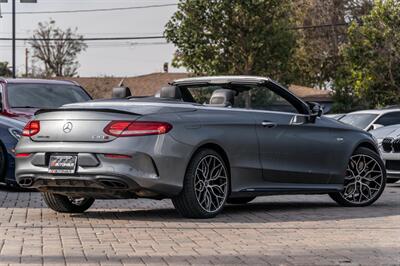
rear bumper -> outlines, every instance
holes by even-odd
[[[35,188],[41,191],[49,191],[67,195],[90,196],[97,198],[133,198],[137,197],[160,198],[171,197],[179,194],[183,185],[183,179],[187,164],[192,147],[176,141],[171,137],[164,135],[160,138],[156,136],[118,139],[108,143],[85,143],[51,142],[36,143],[23,137],[17,147],[17,153],[30,153],[29,157],[16,158],[16,180],[22,186],[28,188]],[[57,175],[49,174],[49,156],[54,153],[61,154],[73,154],[78,156],[76,172],[70,175]],[[114,154],[129,155],[131,158],[108,158],[103,154]]]
[[[400,171],[396,171],[387,169],[387,179],[400,179]]]
[[[23,175],[18,178],[20,187],[30,188],[34,188],[42,192],[52,192],[76,197],[83,196],[103,199],[112,198],[134,198],[142,196],[155,197],[159,197],[159,195],[153,192],[147,191],[142,188],[130,178],[125,176],[84,175],[84,176],[42,175]]]

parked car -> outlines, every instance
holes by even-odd
[[[1,115],[14,118],[26,122],[32,117],[36,110],[44,108],[56,108],[69,103],[83,102],[91,100],[91,96],[77,83],[70,81],[49,80],[39,79],[6,79],[0,78],[1,110]]]
[[[354,112],[344,115],[339,121],[346,123],[361,129],[368,131],[396,124],[400,124],[400,109],[393,109],[387,108],[389,109],[371,110],[367,110]]]
[[[18,141],[21,136],[25,123],[17,120],[2,116],[0,116],[0,183],[4,183],[8,185],[16,185],[15,177],[14,173],[15,163],[15,148]]]
[[[162,88],[157,97],[116,99],[66,105],[57,110],[41,110],[24,129],[22,137],[16,149],[17,155],[16,177],[21,186],[40,190],[47,205],[57,212],[83,212],[91,206],[95,199],[126,198],[150,198],[154,199],[171,198],[176,209],[185,217],[206,218],[217,215],[226,203],[245,204],[258,196],[276,194],[328,194],[338,203],[345,206],[368,206],[379,198],[386,184],[386,172],[375,141],[369,133],[322,116],[322,108],[316,103],[305,103],[279,84],[266,77],[206,77],[177,80],[169,87]]]
[[[398,125],[394,125],[377,129],[370,132],[378,141],[381,153],[381,156],[385,162],[387,174],[387,183],[394,183],[400,180],[400,124],[396,124]]]
[[[327,114],[324,116],[335,119],[336,120],[338,120],[345,116],[347,114]]]

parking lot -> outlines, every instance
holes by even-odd
[[[20,264],[41,265],[84,265],[187,264],[251,264],[344,265],[386,265],[400,264],[400,184],[389,186],[380,200],[372,206],[364,208],[347,208],[339,207],[326,196],[293,196],[261,197],[249,205],[235,206],[229,205],[222,214],[216,218],[208,220],[195,220],[183,219],[175,212],[170,201],[130,200],[97,201],[89,211],[83,214],[65,215],[56,213],[46,208],[39,193],[31,192],[17,192],[4,189],[0,190],[0,265]]]

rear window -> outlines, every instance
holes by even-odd
[[[88,94],[80,87],[73,85],[47,84],[7,84],[7,96],[8,102],[11,108],[57,108],[65,104],[83,102],[91,100]]]

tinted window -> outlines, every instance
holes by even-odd
[[[345,123],[346,123],[361,129],[365,129],[378,115],[374,114],[368,114],[364,113],[362,114],[348,114],[338,120]]]
[[[73,85],[45,84],[7,84],[7,94],[8,102],[11,108],[26,108],[30,107],[35,108],[57,108],[65,104],[88,101],[90,98],[80,87]]]
[[[248,86],[240,87],[236,86],[233,90],[235,91],[235,95],[232,107],[235,108],[244,108],[248,109],[261,110],[278,111],[285,112],[298,113],[298,110],[289,102],[284,98],[269,89],[265,87],[253,86]],[[219,86],[206,86],[204,87],[194,87],[188,88],[189,92],[193,97],[196,102],[202,104],[209,104],[213,95],[214,91],[224,89],[227,87]]]
[[[389,113],[382,116],[375,122],[375,124],[379,124],[385,126],[397,124],[400,124],[400,112],[392,112],[394,113]]]

